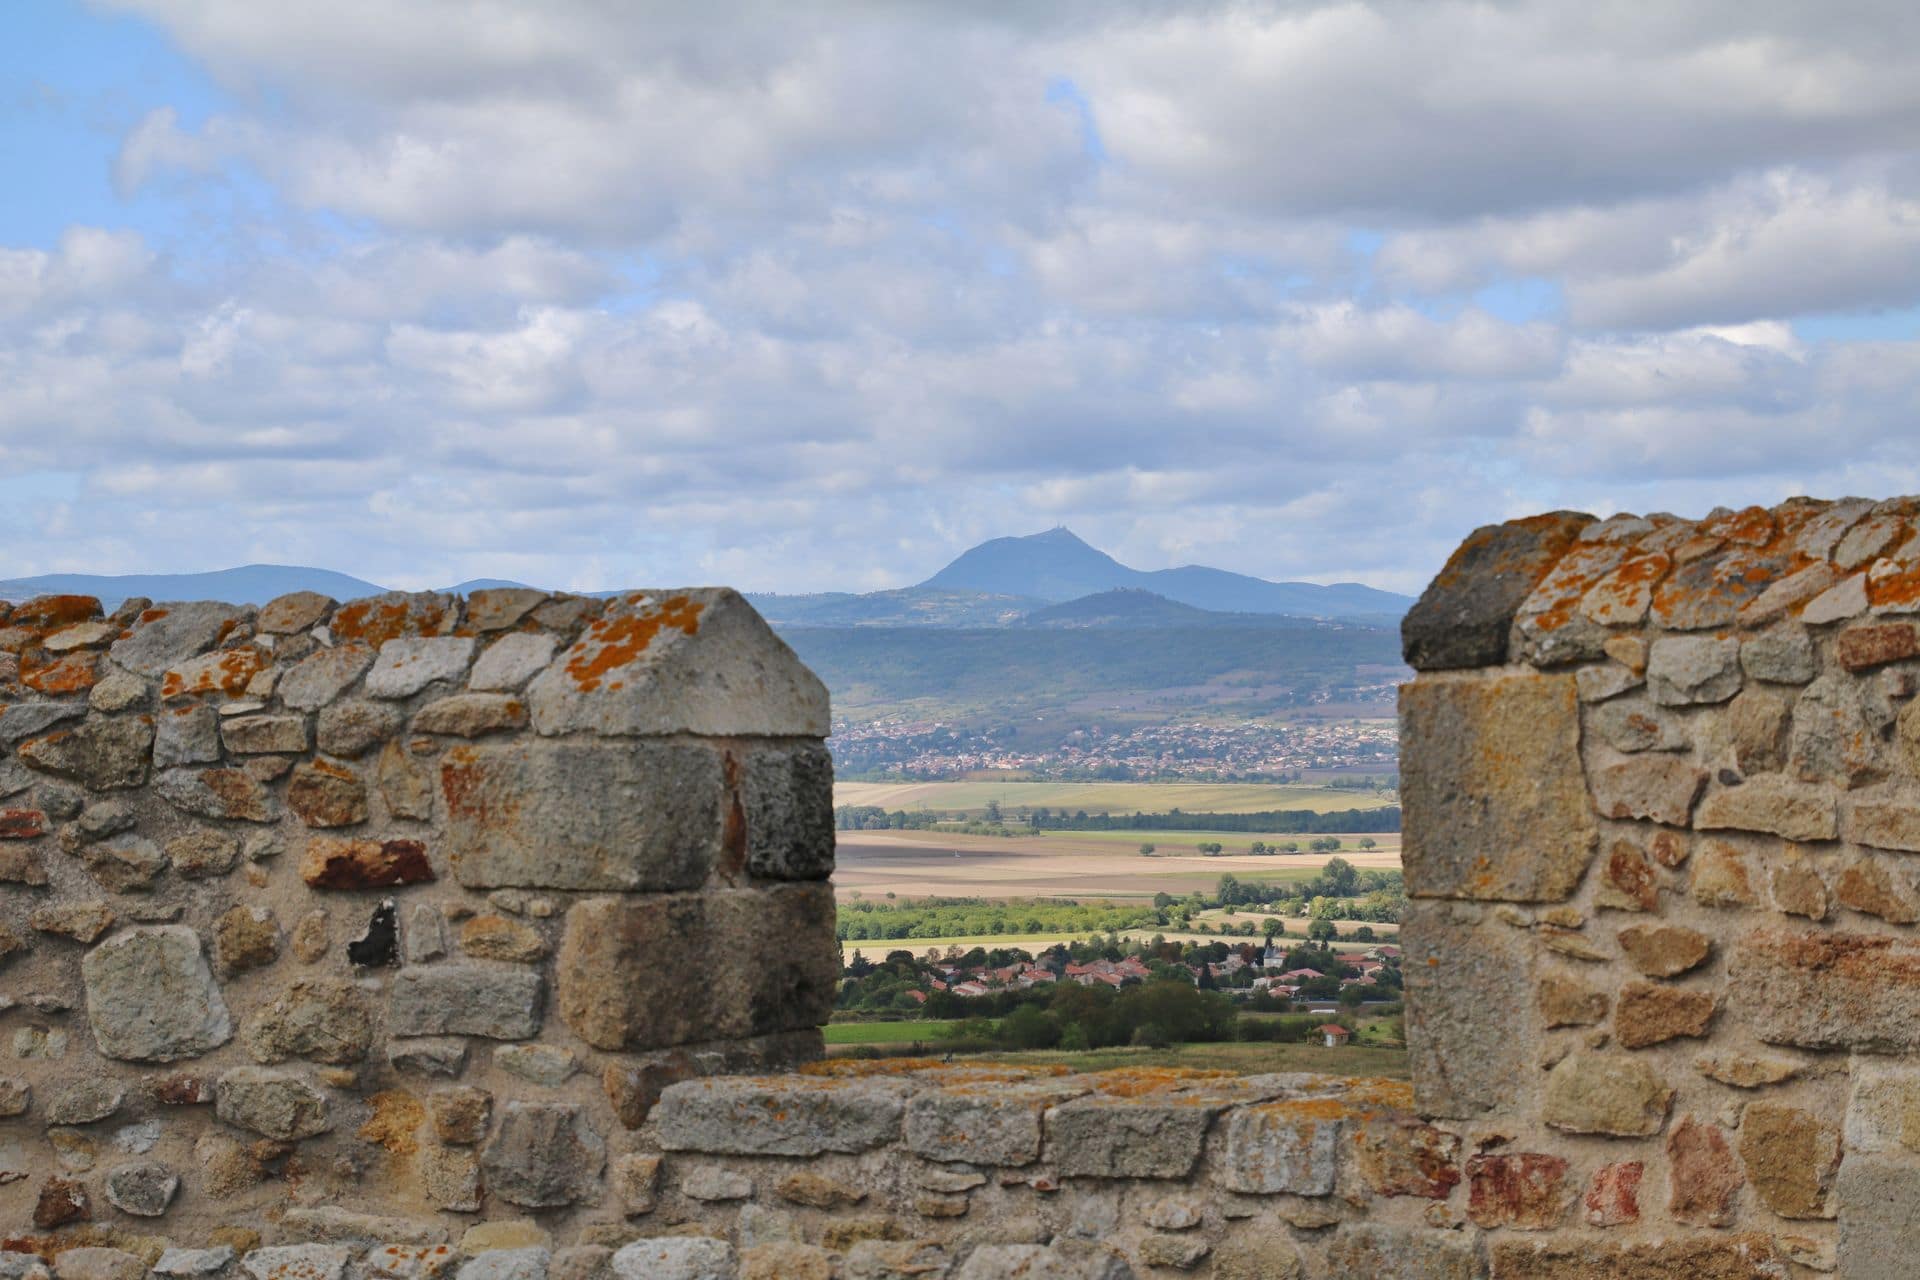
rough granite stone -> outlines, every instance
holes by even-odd
[[[169,1062],[206,1053],[231,1040],[233,1033],[229,1013],[201,951],[199,936],[190,928],[178,925],[134,927],[107,939],[88,952],[81,964],[88,1018],[100,1052],[110,1057],[145,1062]]]
[[[447,636],[407,636],[390,639],[380,646],[377,657],[362,686],[368,697],[390,699],[408,698],[435,683],[458,681],[464,676],[472,659],[475,643],[471,637]]]
[[[587,1112],[577,1104],[511,1101],[503,1106],[498,1130],[480,1156],[486,1186],[491,1193],[514,1204],[530,1208],[549,1208],[576,1203],[597,1191],[599,1176],[605,1164],[605,1144],[592,1127]]]
[[[540,972],[517,965],[470,961],[403,968],[392,979],[388,1021],[389,1033],[400,1036],[477,1036],[501,1040],[524,1040],[539,1034],[544,985]]]
[[[1418,1109],[1428,1115],[1471,1119],[1494,1109],[1510,1095],[1510,1069],[1505,1060],[1505,1046],[1522,1033],[1534,1002],[1533,955],[1530,947],[1502,925],[1465,926],[1454,922],[1453,908],[1441,903],[1409,902],[1401,930],[1402,966],[1406,988],[1406,1020]]]
[[[164,603],[144,611],[129,636],[114,643],[108,653],[117,666],[152,679],[159,679],[168,669],[207,652],[220,642],[250,611],[241,607],[215,602]]]
[[[923,1091],[906,1104],[903,1142],[910,1151],[932,1160],[1006,1167],[1028,1165],[1041,1157],[1042,1123],[1045,1110],[1080,1095],[1081,1087],[1043,1082],[1003,1084],[986,1090],[972,1085]]]
[[[115,1167],[103,1180],[106,1199],[121,1211],[140,1217],[159,1217],[167,1211],[179,1187],[179,1176],[171,1169],[159,1161],[141,1161]]]
[[[1764,1042],[1816,1049],[1852,1049],[1873,1052],[1910,1053],[1920,1048],[1920,943],[1884,935],[1849,933],[1801,933],[1783,930],[1757,930],[1737,938],[1729,957],[1727,1007]]]
[[[890,1082],[794,1077],[722,1077],[687,1081],[667,1086],[652,1114],[662,1149],[716,1154],[814,1156],[830,1151],[859,1153],[898,1139],[903,1111],[902,1090]]]
[[[1542,1112],[1546,1125],[1566,1132],[1618,1136],[1646,1136],[1660,1131],[1674,1093],[1644,1058],[1612,1053],[1576,1051],[1559,1062],[1548,1074]]]
[[[1327,1259],[1332,1275],[1380,1280],[1479,1280],[1486,1275],[1480,1244],[1458,1233],[1442,1233],[1426,1229],[1355,1223],[1341,1226],[1327,1246]]]
[[[333,702],[367,671],[374,661],[373,650],[362,644],[344,644],[336,647],[320,649],[294,665],[279,681],[276,692],[284,705],[297,711],[315,711]]]
[[[724,1241],[695,1236],[650,1238],[632,1242],[615,1252],[608,1264],[618,1280],[736,1280],[735,1259],[732,1248]]]
[[[273,1139],[288,1141],[313,1137],[333,1128],[327,1097],[296,1074],[259,1067],[235,1067],[221,1074],[215,1089],[215,1110],[222,1121]]]
[[[1696,636],[1676,636],[1657,639],[1651,645],[1646,673],[1649,695],[1654,703],[1666,706],[1687,706],[1723,703],[1740,691],[1742,680],[1739,640]]]
[[[1694,815],[1694,827],[1703,830],[1733,830],[1762,832],[1801,842],[1835,839],[1838,833],[1837,807],[1833,794],[1822,788],[1791,783],[1773,775],[1747,779],[1743,785],[1708,790]]]
[[[1408,894],[1417,897],[1455,897],[1516,901],[1560,901],[1572,895],[1598,844],[1578,751],[1580,713],[1571,677],[1504,674],[1485,677],[1431,677],[1400,686],[1402,749],[1407,764],[1402,791],[1406,829],[1404,860]]]

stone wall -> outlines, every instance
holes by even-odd
[[[0,1148],[0,1280],[242,1275],[257,1280],[1114,1280],[1176,1274],[1227,1280],[1628,1280],[1911,1276],[1920,1240],[1920,500],[1788,504],[1687,520],[1554,514],[1476,531],[1408,617],[1402,715],[1411,1083],[1134,1071],[1084,1075],[938,1063],[788,1065],[813,1053],[832,989],[829,778],[821,691],[737,598],[721,592],[590,602],[508,594],[236,610],[194,605],[96,618],[86,603],[36,602],[0,620],[0,842],[9,1052]]]
[[[1566,1270],[1557,1274],[1913,1276],[1920,1260],[1920,858],[1920,499],[1790,503],[1686,520],[1558,513],[1480,530],[1465,542],[1407,620],[1403,638],[1419,677],[1401,691],[1407,889],[1416,901],[1402,931],[1417,1112],[1459,1135],[1469,1152],[1467,1212],[1496,1261],[1534,1246],[1600,1261],[1637,1249],[1698,1255],[1662,1270]]]
[[[780,1068],[816,1057],[839,971],[829,876],[833,848],[826,692],[738,595],[722,590],[634,593],[608,600],[499,589],[469,596],[393,595],[345,604],[304,594],[253,607],[132,601],[108,617],[86,597],[0,604],[0,1228],[12,1249],[140,1240],[191,1246],[326,1238],[371,1213],[400,1241],[440,1242],[488,1220],[533,1215],[562,1237],[624,1211],[617,1176],[661,1087],[711,1071]]]

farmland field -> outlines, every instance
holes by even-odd
[[[920,957],[933,947],[944,951],[954,945],[968,950],[976,946],[989,949],[1014,948],[1035,955],[1056,943],[1083,941],[1091,935],[1088,930],[963,937],[847,940],[841,944],[842,962],[848,962],[857,950],[869,961],[879,961],[889,951],[906,949]],[[1119,929],[1119,937],[1145,942],[1158,935],[1170,941],[1205,943],[1220,941],[1234,943],[1263,940],[1214,935],[1171,929]],[[1384,930],[1392,927],[1374,925],[1381,936],[1374,942],[1342,940],[1330,944],[1333,950],[1341,954],[1356,955],[1384,942],[1396,941]],[[1303,942],[1304,920],[1287,920],[1291,944]],[[1350,932],[1358,922],[1337,922],[1342,932]]]
[[[846,1022],[830,1023],[822,1028],[826,1045],[896,1044],[938,1040],[952,1027],[959,1025],[958,1020],[916,1019],[903,1021]]]
[[[991,800],[1007,812],[1044,807],[1071,812],[1164,813],[1177,808],[1186,812],[1247,813],[1274,810],[1305,810],[1320,812],[1376,808],[1397,802],[1392,793],[1264,783],[1130,783],[986,781],[880,783],[842,782],[835,785],[835,805],[870,805],[888,809],[982,812]]]
[[[1209,841],[1243,851],[1253,839],[1305,841],[1303,836],[1259,836],[1252,833],[1209,833],[1129,832],[1117,842],[1112,832],[1053,832],[1017,837],[980,836],[932,831],[839,831],[835,891],[906,897],[1063,897],[1084,900],[1149,898],[1162,891],[1178,895],[1197,889],[1212,889],[1224,873],[1247,879],[1310,879],[1335,855],[1360,868],[1398,869],[1400,840],[1394,835],[1373,836],[1380,847],[1365,851],[1353,847],[1358,837],[1346,837],[1341,852],[1257,856],[1230,852],[1214,857],[1199,856],[1196,845]],[[1143,841],[1155,845],[1156,856],[1144,857],[1136,850]]]

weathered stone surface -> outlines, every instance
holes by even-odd
[[[1690,1225],[1720,1227],[1733,1223],[1738,1192],[1745,1184],[1744,1176],[1720,1127],[1686,1115],[1675,1124],[1666,1142],[1670,1171],[1669,1213],[1676,1220]]]
[[[1697,1071],[1711,1079],[1737,1088],[1750,1089],[1783,1082],[1798,1076],[1800,1065],[1784,1059],[1759,1057],[1735,1054],[1719,1055],[1708,1054],[1697,1058],[1694,1064]]]
[[[1638,971],[1651,977],[1668,978],[1687,972],[1704,962],[1712,948],[1711,938],[1686,926],[1663,925],[1635,925],[1620,930],[1616,936],[1623,952]]]
[[[229,977],[266,966],[278,959],[281,951],[281,934],[275,914],[268,908],[236,905],[223,914],[216,923],[213,934],[215,965],[221,975]]]
[[[218,717],[212,706],[196,704],[164,707],[156,714],[152,761],[156,769],[168,769],[185,765],[219,763],[222,753]]]
[[[301,877],[310,887],[351,890],[400,886],[434,881],[436,877],[422,842],[409,839],[376,840],[360,838],[317,837],[310,839],[301,862]]]
[[[495,1196],[527,1208],[548,1208],[576,1203],[596,1191],[605,1159],[605,1146],[580,1105],[565,1103],[531,1103],[514,1101],[504,1105],[498,1132],[485,1148],[481,1160],[486,1186]]]
[[[1894,867],[1879,859],[1861,859],[1844,866],[1834,885],[1833,898],[1840,906],[1900,924],[1909,924],[1920,920],[1920,889],[1916,889],[1912,870],[1905,867]]]
[[[748,752],[741,767],[740,794],[746,825],[747,868],[751,875],[771,879],[801,880],[824,879],[833,871],[835,842],[832,806],[833,759],[823,746],[811,745]]]
[[[1616,819],[1647,819],[1675,826],[1686,826],[1707,777],[1706,772],[1678,759],[1648,756],[1601,768],[1590,777],[1594,809],[1603,816]]]
[[[1406,1020],[1418,1109],[1428,1115],[1470,1119],[1492,1109],[1507,1097],[1511,1078],[1500,1047],[1521,1030],[1514,1025],[1534,1004],[1530,949],[1501,926],[1473,928],[1453,923],[1447,905],[1410,902],[1401,933],[1407,1004]]]
[[[303,979],[294,982],[279,996],[256,1010],[245,1020],[240,1041],[254,1061],[270,1064],[297,1057],[336,1065],[363,1061],[372,1043],[374,1024],[367,997],[352,984],[335,979]]]
[[[53,1095],[47,1103],[45,1119],[49,1124],[76,1125],[92,1123],[109,1117],[118,1112],[124,1100],[124,1089],[115,1081],[99,1076],[74,1082]]]
[[[1700,803],[1693,824],[1701,830],[1734,830],[1763,832],[1802,842],[1834,839],[1838,833],[1836,802],[1830,793],[1821,788],[1793,784],[1772,775],[1748,779],[1743,785],[1710,790]]]
[[[652,1238],[636,1241],[623,1247],[614,1254],[609,1264],[618,1280],[734,1280],[736,1274],[733,1250],[725,1241],[690,1236]]]
[[[1804,627],[1788,625],[1745,639],[1740,650],[1741,666],[1750,679],[1771,683],[1804,684],[1816,675],[1816,659],[1811,639]]]
[[[1692,735],[1685,721],[1672,712],[1656,708],[1643,699],[1637,697],[1608,703],[1589,712],[1590,727],[1599,737],[1616,750],[1629,754],[1647,751],[1682,751],[1692,746]]]
[[[142,837],[127,835],[84,846],[80,852],[80,858],[93,878],[103,887],[114,893],[140,893],[150,891],[156,880],[169,866],[167,858],[153,842]]]
[[[1846,628],[1834,638],[1834,659],[1848,671],[1856,673],[1920,655],[1920,628],[1909,622],[1860,623]]]
[[[269,635],[289,635],[304,631],[324,621],[338,603],[323,594],[307,591],[282,594],[262,607],[256,620],[256,627],[259,632]]]
[[[1507,659],[1510,628],[1522,604],[1593,519],[1585,514],[1563,512],[1476,529],[1463,543],[1402,622],[1402,644],[1406,661],[1418,671],[1500,665]]]
[[[1370,1280],[1478,1280],[1486,1274],[1479,1243],[1458,1233],[1371,1224],[1351,1224],[1340,1227],[1327,1247],[1326,1255],[1331,1275],[1366,1278]]]
[[[454,1037],[429,1036],[409,1039],[396,1039],[389,1041],[387,1051],[388,1062],[397,1070],[432,1076],[457,1076],[464,1067],[466,1059],[466,1042]]]
[[[73,729],[56,729],[46,735],[21,742],[16,750],[21,761],[33,769],[76,781],[93,791],[139,788],[147,782],[155,722],[149,715],[130,715],[113,717],[91,717]]]
[[[222,1274],[235,1258],[235,1250],[227,1245],[204,1249],[194,1249],[170,1247],[164,1250],[152,1268],[155,1274],[170,1277],[203,1277]]]
[[[132,928],[103,941],[82,959],[88,1018],[101,1054],[136,1061],[169,1062],[206,1053],[232,1039],[232,1027],[226,1006],[201,953],[198,935],[183,925]]]
[[[1746,1107],[1741,1118],[1739,1149],[1747,1178],[1758,1196],[1772,1211],[1788,1219],[1828,1218],[1834,1216],[1829,1197],[1841,1156],[1840,1133],[1810,1113],[1793,1108],[1757,1102]]]
[[[179,1187],[179,1177],[171,1168],[157,1161],[141,1161],[117,1167],[108,1173],[104,1181],[106,1199],[121,1211],[140,1217],[158,1217],[165,1213]]]
[[[1617,1040],[1625,1048],[1636,1049],[1678,1038],[1704,1036],[1717,1008],[1712,993],[1643,982],[1632,982],[1622,988],[1615,1010],[1614,1025]]]
[[[414,717],[413,726],[415,732],[469,738],[521,728],[527,724],[526,703],[518,696],[498,693],[463,693],[442,698],[423,707]]]
[[[696,589],[666,593],[631,593],[609,601],[605,612],[527,688],[536,731],[553,736],[580,731],[619,736],[689,733],[723,736],[825,736],[829,727],[827,691],[742,597],[727,589]]]
[[[1803,781],[1828,783],[1850,788],[1864,785],[1885,776],[1884,750],[1864,699],[1864,683],[1839,672],[1830,672],[1805,688],[1794,705],[1788,770]]]
[[[265,1067],[235,1067],[222,1074],[216,1085],[215,1110],[222,1121],[276,1140],[289,1141],[313,1137],[332,1129],[329,1105],[325,1096],[299,1076]]]
[[[1414,1197],[1444,1201],[1462,1178],[1459,1164],[1460,1138],[1396,1110],[1372,1111],[1369,1107],[1353,1118],[1351,1143],[1354,1168],[1366,1186],[1382,1197]],[[1331,1109],[1345,1109],[1336,1101]]]
[[[171,805],[189,815],[219,819],[263,823],[275,822],[279,816],[278,808],[269,791],[261,782],[239,769],[197,769],[181,768],[160,772],[153,789]]]
[[[1777,772],[1787,764],[1790,740],[1791,714],[1787,702],[1773,693],[1748,688],[1729,704],[1722,727],[1726,744],[1733,752],[1735,763],[1740,772],[1747,775]]]
[[[460,680],[465,674],[473,656],[474,642],[470,637],[448,636],[406,636],[390,639],[380,645],[377,658],[362,685],[367,695],[376,698],[397,699],[410,697],[436,682]]]
[[[1557,974],[1550,974],[1541,978],[1538,988],[1538,999],[1543,1025],[1548,1028],[1597,1024],[1606,1018],[1610,1005],[1607,994]]]
[[[33,1211],[32,1219],[35,1226],[45,1229],[57,1227],[76,1221],[86,1221],[92,1218],[91,1200],[84,1183],[60,1177],[51,1177],[42,1186]]]
[[[365,822],[369,816],[368,797],[365,783],[357,773],[349,767],[326,760],[316,760],[295,766],[286,793],[288,806],[307,826],[326,829],[358,825]]]
[[[343,1280],[353,1253],[347,1247],[313,1244],[296,1245],[254,1249],[242,1258],[241,1267],[253,1280]]]
[[[515,633],[501,637],[486,649],[475,662],[469,680],[469,688],[481,692],[516,692],[549,664],[557,646],[555,637],[538,633]]]
[[[1583,1197],[1584,1218],[1589,1225],[1604,1227],[1617,1226],[1636,1222],[1640,1219],[1639,1191],[1645,1167],[1642,1161],[1623,1161],[1606,1164],[1596,1170]]]
[[[1080,1088],[1049,1083],[1013,1083],[987,1089],[970,1085],[947,1089],[932,1089],[917,1095],[905,1106],[904,1142],[909,1150],[931,1160],[999,1166],[1022,1166],[1039,1159],[1042,1147],[1042,1118],[1046,1109],[1080,1095]]]
[[[1493,1274],[1501,1280],[1774,1280],[1783,1275],[1781,1257],[1772,1240],[1761,1234],[1681,1238],[1620,1246],[1602,1245],[1591,1240],[1538,1242],[1505,1239],[1492,1246]]]
[[[59,724],[84,717],[88,710],[87,704],[70,701],[53,701],[49,700],[0,705],[0,747],[11,747],[41,734]]]
[[[1578,755],[1578,710],[1573,681],[1565,676],[1505,675],[1483,678],[1430,678],[1401,686],[1400,696],[1403,750],[1410,766],[1402,782],[1406,823],[1405,864],[1408,892],[1415,896],[1521,901],[1560,901],[1570,895],[1590,861],[1597,842]]]
[[[93,943],[112,926],[116,918],[110,907],[100,900],[81,900],[65,903],[54,903],[37,909],[29,916],[29,924],[36,930],[59,935],[83,943]]]
[[[476,958],[521,963],[536,963],[545,957],[550,947],[539,931],[524,923],[495,913],[473,916],[462,924],[459,934],[460,947],[463,952]]]
[[[1846,807],[1845,837],[1856,843],[1877,848],[1920,853],[1920,802],[1905,796],[1858,798]]]
[[[301,754],[309,749],[308,723],[305,716],[285,714],[258,714],[230,717],[221,722],[220,731],[226,750],[234,754],[253,754],[274,753]]]
[[[483,634],[507,629],[521,622],[538,607],[550,599],[550,593],[531,588],[489,588],[473,592],[467,599],[466,617],[468,625],[475,631]]]
[[[1308,1196],[1331,1195],[1338,1168],[1342,1125],[1339,1118],[1326,1115],[1324,1104],[1282,1101],[1232,1110],[1222,1121],[1219,1179],[1230,1190],[1259,1194],[1285,1193]]]
[[[1691,869],[1689,892],[1696,902],[1704,906],[1725,908],[1755,905],[1759,901],[1752,870],[1744,851],[1724,841],[1709,840],[1702,843]]]
[[[540,1029],[543,983],[540,972],[520,966],[475,961],[404,968],[393,978],[388,1022],[391,1033],[404,1036],[470,1035],[503,1040],[528,1039]]]
[[[403,723],[403,713],[391,704],[364,699],[347,699],[329,704],[320,711],[317,723],[317,743],[321,751],[345,759],[356,759],[397,734]]]
[[[243,697],[254,679],[272,667],[272,657],[259,647],[248,645],[213,652],[175,664],[164,673],[161,685],[161,696],[168,700],[218,694],[230,699]]]
[[[440,789],[446,808],[448,851],[456,878],[466,886],[670,891],[698,886],[719,854],[727,802],[725,775],[719,755],[704,745],[521,742],[502,746],[459,746],[447,752],[440,769]]]
[[[1742,685],[1739,641],[1696,636],[1674,636],[1655,640],[1650,649],[1646,674],[1650,698],[1658,705],[1683,706],[1723,703],[1734,696]]]
[[[790,1077],[717,1077],[679,1082],[664,1089],[653,1112],[658,1140],[664,1150],[747,1155],[815,1156],[829,1151],[861,1152],[899,1138],[904,1105],[900,1089],[887,1082],[794,1076]]]
[[[557,1087],[578,1071],[579,1063],[572,1051],[559,1046],[539,1044],[527,1045],[506,1045],[495,1049],[491,1059],[497,1068],[527,1081],[549,1087]]]
[[[1627,840],[1617,840],[1610,845],[1602,869],[1601,881],[1596,890],[1594,902],[1599,907],[1633,911],[1653,911],[1658,909],[1660,888],[1658,877],[1652,865],[1637,844]]]
[[[1836,1174],[1834,1198],[1840,1207],[1835,1271],[1846,1280],[1905,1280],[1913,1274],[1915,1170],[1911,1160],[1849,1152]]]
[[[163,604],[144,611],[129,636],[113,644],[109,652],[114,664],[149,678],[161,678],[168,669],[207,652],[231,632],[248,611],[232,605],[206,601]]]
[[[1465,1163],[1469,1185],[1468,1218],[1481,1228],[1508,1227],[1521,1230],[1546,1230],[1558,1224],[1571,1200],[1567,1182],[1568,1163],[1564,1158],[1542,1153],[1523,1152],[1473,1156]]]
[[[571,1030],[598,1049],[653,1048],[719,1038],[733,1038],[812,1027],[826,1021],[838,982],[838,952],[832,932],[833,908],[830,888],[812,881],[743,891],[590,900],[578,903],[568,913],[566,933],[556,965],[559,1012]],[[786,945],[771,954],[751,947],[753,938],[781,936]],[[636,972],[652,975],[646,984],[627,981],[623,975]]]
[[[338,699],[374,662],[374,650],[362,644],[343,644],[336,647],[320,649],[294,665],[281,679],[277,687],[277,694],[284,705],[297,711],[315,711]]]
[[[1728,1008],[1766,1042],[1810,1048],[1909,1053],[1920,1047],[1920,944],[1883,935],[1762,930],[1743,935],[1735,944],[1729,960]]]
[[[1615,1053],[1577,1051],[1568,1055],[1548,1073],[1543,1109],[1545,1124],[1568,1132],[1620,1136],[1646,1136],[1660,1131],[1674,1092],[1644,1059]]]

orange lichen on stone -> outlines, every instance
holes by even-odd
[[[394,1155],[408,1155],[417,1151],[419,1146],[417,1133],[426,1117],[425,1107],[412,1094],[402,1090],[387,1090],[375,1094],[367,1100],[372,1112],[358,1130],[358,1137],[378,1144]]]
[[[653,606],[642,605],[639,611],[593,620],[565,668],[582,692],[597,692],[607,673],[632,662],[645,653],[662,630],[671,627],[692,638],[698,631],[700,616],[706,606],[680,594]]]
[[[446,610],[441,604],[419,597],[402,601],[371,599],[351,603],[336,611],[330,623],[330,630],[336,638],[362,642],[377,650],[385,641],[406,636],[439,634],[446,617]]]
[[[196,662],[188,676],[177,670],[169,670],[163,678],[161,693],[164,700],[217,692],[233,697],[243,694],[254,677],[271,665],[270,656],[255,648],[248,646],[227,651],[213,662]]]
[[[48,632],[99,617],[102,611],[101,603],[97,598],[81,595],[53,595],[35,598],[16,607],[9,620],[11,626],[36,628]]]
[[[22,654],[19,669],[19,681],[28,688],[50,695],[78,693],[90,689],[98,682],[100,658],[96,652],[77,652],[57,657],[37,649]]]
[[[1867,595],[1869,606],[1877,612],[1920,612],[1920,560],[1904,562],[1884,559],[1875,563],[1869,571],[1867,581]]]

